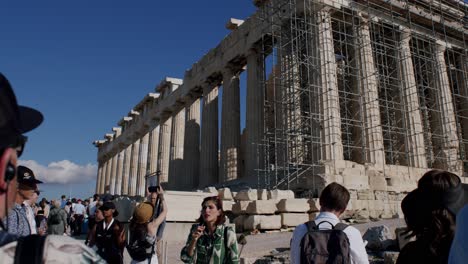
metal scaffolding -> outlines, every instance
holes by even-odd
[[[468,27],[467,16],[468,5],[458,0],[382,1],[376,0],[342,1],[337,0],[329,10],[333,46],[327,46],[318,39],[323,29],[319,26],[325,21],[316,1],[300,0],[272,1],[264,1],[257,13],[260,20],[269,24],[261,42],[265,65],[263,88],[265,101],[264,106],[265,123],[262,142],[257,144],[258,170],[258,186],[273,189],[277,188],[301,190],[305,179],[312,184],[324,174],[323,163],[335,154],[324,154],[324,133],[339,133],[343,150],[342,159],[360,164],[371,163],[377,156],[371,151],[383,151],[382,164],[421,167],[450,169],[450,151],[458,148],[457,159],[468,169],[468,41],[465,31]],[[336,84],[339,104],[339,131],[324,132],[324,122],[328,121],[323,110],[327,101],[323,99],[326,92],[322,81],[323,67],[333,66]],[[369,118],[373,101],[366,100],[366,84],[375,81],[379,115]],[[445,111],[453,107],[457,139],[448,137],[444,124],[450,120]],[[377,131],[382,135],[383,149],[376,149],[369,134]],[[364,54],[362,50],[367,43],[360,33],[364,27],[368,28],[371,54]],[[405,53],[401,45],[409,29],[411,33],[409,43],[410,55]],[[416,109],[420,114],[422,130],[414,129],[413,119]],[[451,94],[448,99],[443,92],[445,70]],[[439,42],[445,47],[442,65],[436,50]],[[325,54],[333,51],[335,61],[326,65]],[[414,141],[419,137],[423,139],[423,150],[418,150]],[[426,158],[428,165],[417,161],[418,154]],[[372,65],[367,61],[365,56],[372,57]],[[412,87],[408,74],[413,80],[416,87]],[[462,29],[453,27],[459,24],[463,25]],[[318,195],[315,191],[307,195]],[[411,94],[412,88],[418,94]],[[413,101],[407,98],[418,98]]]

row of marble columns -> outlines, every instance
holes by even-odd
[[[180,111],[167,114],[152,126],[149,131],[112,157],[99,163],[96,192],[103,193],[107,185],[113,194],[143,195],[145,190],[145,176],[161,170],[160,182],[165,183],[172,189],[186,190],[235,179],[240,178],[240,108],[239,75],[243,65],[228,65],[222,71],[222,80],[206,82],[202,86],[203,104],[200,111],[200,95],[196,94],[187,102],[177,107]],[[316,47],[319,69],[318,83],[321,87],[320,104],[323,118],[321,121],[321,160],[344,160],[341,132],[340,101],[338,89],[336,56],[334,48],[331,10],[324,9],[316,12],[316,26],[313,43]],[[362,92],[364,128],[366,143],[366,162],[385,166],[385,157],[379,103],[377,74],[372,50],[369,23],[365,18],[361,18],[359,25],[354,28],[356,53],[359,69],[359,84]],[[410,29],[402,29],[398,45],[398,60],[405,111],[405,126],[409,132],[406,141],[410,155],[409,166],[421,168],[427,168],[423,128],[420,111],[419,99],[410,47],[411,33]],[[264,95],[264,58],[261,52],[252,47],[247,57],[247,78],[246,123],[247,139],[245,160],[247,177],[255,175],[255,170],[261,166],[256,146],[263,136],[264,113],[263,109]],[[435,81],[438,91],[437,104],[441,127],[446,139],[442,144],[442,150],[447,161],[447,169],[454,169],[458,159],[458,143],[455,116],[444,56],[445,46],[435,43],[436,51],[437,74]],[[218,94],[221,83],[223,88],[221,122],[221,135],[218,135]],[[221,146],[217,145],[220,136]]]
[[[202,88],[203,101],[198,94],[184,105],[178,105],[182,110],[166,115],[153,125],[145,135],[137,139],[114,156],[99,164],[97,186],[95,190],[99,193],[104,193],[108,189],[111,194],[134,195],[144,195],[146,186],[146,176],[160,171],[160,182],[170,189],[189,190],[228,180],[240,178],[240,90],[239,75],[242,67],[225,67],[222,80],[207,82]],[[254,146],[253,142],[258,142],[263,132],[263,93],[261,84],[263,76],[263,55],[253,48],[247,59],[248,81],[247,90],[250,98],[247,103],[249,114],[246,127],[249,132],[247,137],[249,146]],[[258,165],[258,158],[253,158],[255,154],[255,149],[251,147],[246,153],[246,159],[252,161],[247,164],[247,172],[251,174]],[[221,135],[218,135],[218,92],[221,84],[223,88],[222,105]],[[218,140],[221,136],[221,153],[218,150]]]

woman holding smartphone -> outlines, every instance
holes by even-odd
[[[225,225],[225,215],[222,206],[222,202],[216,195],[212,197],[208,197],[203,200],[201,214],[197,221],[198,223],[193,225],[189,235],[185,246],[181,252],[181,260],[185,263],[207,263],[205,264],[239,263],[238,248],[235,231],[230,227]]]

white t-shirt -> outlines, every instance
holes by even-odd
[[[96,204],[97,206],[97,201],[92,201],[88,206],[89,215],[90,217],[94,217],[95,215],[95,213],[97,208]]]
[[[350,256],[352,263],[357,264],[368,264],[369,262],[367,253],[365,249],[365,245],[362,238],[361,233],[355,227],[349,226],[343,231],[347,236],[349,240],[350,246]],[[291,241],[291,249],[290,254],[291,260],[291,264],[300,264],[300,244],[302,239],[307,232],[307,227],[304,223],[295,228]],[[336,215],[328,212],[322,212],[315,218],[315,223],[317,224],[324,221],[327,221],[334,225],[340,222],[340,221]],[[323,223],[318,228],[326,230],[333,228],[327,223]]]
[[[75,205],[73,209],[74,214],[81,215],[85,215],[86,211],[85,207],[84,206],[84,205],[78,203],[76,204]]]

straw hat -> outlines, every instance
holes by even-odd
[[[145,203],[140,203],[135,209],[133,216],[133,218],[135,222],[140,224],[149,222],[153,215],[153,212],[154,208],[152,204],[148,202],[143,202]]]

